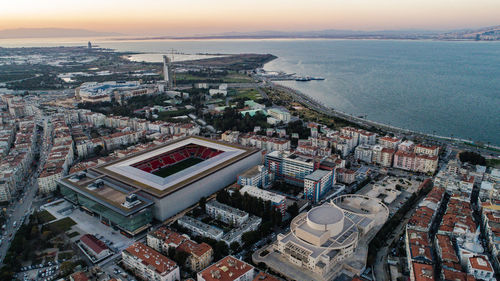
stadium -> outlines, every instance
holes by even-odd
[[[139,162],[131,165],[131,166],[141,170],[164,178],[171,175],[209,159],[222,153],[223,151],[195,144],[189,144],[167,152]]]
[[[83,206],[90,212],[102,214],[102,210],[113,210],[113,217],[120,216],[130,216],[130,209],[124,210],[124,200],[132,195],[144,202],[152,202],[151,209],[154,219],[163,220],[198,202],[202,196],[208,196],[230,184],[236,180],[237,175],[252,167],[261,163],[262,158],[259,150],[216,141],[200,137],[192,136],[178,139],[152,149],[140,152],[87,170],[84,174],[70,175],[58,181],[62,193],[70,201],[79,206]],[[104,193],[95,188],[96,182],[109,189],[113,189],[113,193],[120,193],[124,196],[106,197]],[[135,207],[137,213],[143,210],[137,206],[147,207],[148,203],[135,206],[133,202],[128,204]],[[106,223],[114,224],[108,214]],[[92,188],[88,187],[93,184]]]

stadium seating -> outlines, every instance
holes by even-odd
[[[201,155],[201,158],[204,159],[208,159],[211,152],[209,149],[205,149]]]
[[[156,160],[152,160],[150,163],[151,167],[155,170],[161,167],[162,165],[158,159],[154,159]]]
[[[173,165],[188,158],[194,157],[205,160],[221,154],[223,151],[218,150],[197,145],[191,145],[184,147],[182,147],[174,151],[167,152],[152,159],[148,159],[134,164],[133,166],[146,172],[150,173],[160,169],[166,167]]]

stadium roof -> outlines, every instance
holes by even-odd
[[[158,197],[163,197],[207,176],[244,158],[259,151],[258,149],[223,143],[216,141],[196,136],[191,136],[178,139],[160,146],[155,147],[151,149],[139,152],[94,168],[88,169],[133,187],[144,191]],[[223,153],[164,178],[147,172],[131,166],[138,162],[143,161],[190,144],[195,144],[223,151]]]
[[[73,190],[90,198],[110,209],[123,215],[128,216],[152,205],[152,201],[136,194],[136,199],[135,204],[128,206],[124,204],[127,198],[133,191],[133,190],[110,179],[94,173],[83,173],[84,176],[79,177],[80,173],[75,173],[58,181]],[[99,187],[95,187],[97,181],[101,183]]]

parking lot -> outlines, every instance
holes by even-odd
[[[46,264],[38,264],[21,268],[21,272],[17,275],[17,279],[26,281],[31,280],[49,281],[55,279],[59,270],[59,262],[50,262]]]

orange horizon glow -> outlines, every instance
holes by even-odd
[[[17,0],[1,4],[0,12],[0,29],[33,28],[72,28],[121,33],[131,35],[194,35],[236,31],[241,32],[268,30],[295,31],[330,29],[373,30],[417,29],[438,30],[481,27],[500,24],[500,1],[496,0],[316,0],[305,1],[289,0],[258,0],[250,1],[228,0],[187,0],[181,1],[145,0]]]

